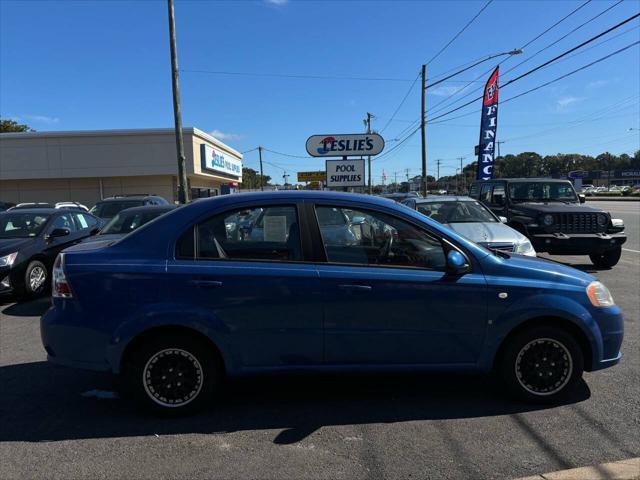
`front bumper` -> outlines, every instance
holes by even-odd
[[[610,367],[618,364],[622,356],[621,350],[624,334],[624,320],[621,310],[616,306],[598,309],[593,314],[593,318],[600,333],[600,337],[596,342],[593,349],[593,355],[589,371],[594,371]]]
[[[603,233],[581,234],[549,233],[529,234],[528,236],[536,252],[547,252],[552,254],[579,255],[599,254],[617,247],[625,243],[628,237],[623,233],[609,234]]]

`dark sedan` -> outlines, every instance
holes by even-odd
[[[48,285],[48,281],[53,263],[58,253],[65,248],[97,232],[100,224],[100,220],[88,213],[53,209],[39,208],[35,209],[19,209],[0,213],[0,297],[15,295],[20,296],[35,296],[45,291]]]
[[[120,212],[107,223],[97,235],[84,239],[82,243],[106,240],[115,240],[121,238],[145,224],[170,211],[176,208],[176,206],[169,204],[167,205],[150,205],[128,208]]]

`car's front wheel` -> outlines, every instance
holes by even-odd
[[[599,268],[610,268],[616,265],[620,259],[622,250],[621,245],[613,249],[608,250],[600,254],[591,254],[590,257],[591,260],[594,265]]]
[[[37,260],[33,260],[28,265],[25,272],[24,287],[24,292],[27,297],[35,297],[41,294],[46,290],[48,283],[48,272],[46,266],[41,262]]]
[[[220,384],[221,369],[210,347],[204,342],[186,335],[179,334],[155,337],[142,343],[132,354],[123,371],[128,392],[145,408],[159,414],[173,416],[177,416],[191,413],[203,407],[211,399],[216,388]]]
[[[554,403],[565,397],[582,377],[584,362],[582,351],[575,339],[565,330],[551,326],[538,326],[523,331],[516,335],[506,346],[504,354],[500,360],[499,369],[502,379],[512,394],[525,401],[540,403]]]

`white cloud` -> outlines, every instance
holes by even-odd
[[[243,136],[238,134],[225,132],[216,129],[208,133],[212,136],[216,138],[221,141],[236,141],[241,139],[242,137]]]
[[[568,96],[560,98],[556,102],[557,108],[560,110],[566,108],[571,105],[582,101],[585,100],[585,97],[579,97]]]
[[[587,88],[599,88],[604,86],[610,83],[610,81],[608,80],[597,80],[595,81],[590,82],[587,84]]]
[[[59,123],[60,119],[58,117],[54,117],[42,115],[23,114],[16,117],[17,121],[24,121],[43,124],[50,125]]]
[[[457,86],[441,86],[434,89],[428,90],[427,91],[428,94],[436,96],[449,96],[459,92],[465,87]]]
[[[266,3],[271,5],[282,6],[288,3],[290,1],[288,0],[264,0],[265,2]]]

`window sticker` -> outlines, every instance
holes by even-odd
[[[286,242],[287,231],[286,224],[287,216],[264,216],[264,235],[263,240],[266,242]]]

